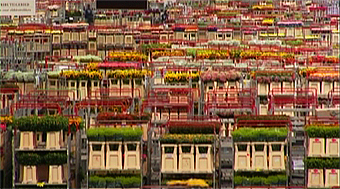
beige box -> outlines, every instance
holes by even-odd
[[[105,159],[104,155],[105,147],[105,142],[89,142],[90,153],[89,154],[89,169],[99,169],[104,170],[105,168]]]
[[[308,156],[311,157],[324,157],[325,155],[325,139],[323,138],[309,138],[308,152]]]
[[[234,168],[236,171],[239,170],[249,170],[251,169],[250,164],[250,143],[248,142],[237,142],[239,143],[235,143],[235,163]],[[245,147],[245,149],[241,149],[241,147]]]
[[[268,105],[266,105],[260,104],[260,115],[268,115]]]
[[[68,56],[69,54],[69,50],[67,49],[62,49],[61,52],[61,56]]]
[[[76,49],[70,49],[70,55],[73,56],[78,56],[78,50]]]
[[[53,35],[52,43],[53,42],[55,44],[60,44],[61,42],[61,35]]]
[[[70,33],[72,34],[72,40],[70,41],[79,41],[80,40],[79,33],[80,32],[74,32]]]
[[[255,143],[251,143],[252,147],[252,169],[255,170],[266,170],[268,169],[267,152],[267,143],[261,142],[253,142]],[[258,148],[258,149],[256,148],[257,146]],[[264,147],[263,148],[263,149],[260,148]]]
[[[133,169],[138,170],[141,168],[140,165],[140,142],[125,142],[124,144],[125,148],[124,161],[124,169]]]
[[[107,142],[106,145],[106,169],[116,169],[121,170],[122,168],[122,142]]]
[[[57,96],[58,84],[58,79],[53,79],[49,78],[47,83],[48,85],[48,87],[47,88],[52,90],[48,91],[48,94],[53,96]]]
[[[179,103],[179,98],[176,94],[176,96],[171,95],[169,98],[170,102],[171,103],[175,104],[176,102],[176,104]]]
[[[60,144],[62,140],[61,139],[61,132],[59,131],[57,132],[47,132],[46,147],[46,149],[60,149]]]
[[[268,143],[269,149],[269,170],[279,170],[277,171],[285,170],[284,150],[285,144],[284,142],[283,142],[270,142]]]
[[[62,166],[60,165],[53,165],[49,166],[49,179],[48,183],[51,184],[61,184],[63,182],[62,177]]]
[[[36,184],[37,182],[37,171],[36,166],[23,166],[23,179],[22,183],[25,184]]]
[[[70,40],[71,36],[70,32],[63,32],[62,42],[65,43],[69,42],[71,39]]]
[[[180,95],[179,98],[179,103],[184,104],[188,104],[189,103],[188,100],[188,96],[186,96]]]
[[[81,80],[79,81],[78,94],[78,99],[83,100],[83,99],[87,99],[88,93],[88,81],[86,80]]]
[[[87,41],[88,39],[87,32],[80,32],[80,41]]]
[[[196,151],[196,165],[195,170],[196,172],[205,173],[205,172],[210,173],[213,171],[213,157],[211,151],[212,146],[211,145],[207,145],[203,144],[201,145],[195,145]]]
[[[22,150],[29,149],[31,149],[29,150],[34,149],[34,143],[33,145],[34,140],[33,136],[33,132],[22,131],[21,133],[20,131],[20,149]]]
[[[333,86],[333,82],[325,82],[323,81],[321,85],[321,94],[326,95],[328,95],[331,90],[332,92]]]
[[[309,81],[309,88],[316,89],[317,93],[318,94],[314,94],[316,95],[320,94],[321,90],[321,86],[320,82],[315,82]]]
[[[106,40],[105,39],[105,35],[98,35],[97,42],[98,45],[104,45]]]
[[[327,138],[326,141],[326,152],[325,156],[328,157],[338,157],[340,156],[339,153],[339,138]]]
[[[77,95],[77,81],[75,80],[68,80],[68,95],[71,101],[72,98],[72,100],[75,99],[76,101]]]
[[[107,35],[106,37],[105,44],[109,45],[113,45],[114,43],[114,36],[112,35]]]
[[[188,144],[183,144],[178,146],[179,148],[179,167],[178,171],[181,172],[194,172],[194,145]]]
[[[308,183],[307,187],[318,187],[323,188],[325,186],[324,181],[324,177],[323,170],[321,169],[308,169]]]
[[[86,49],[78,49],[78,56],[86,56]]]
[[[178,171],[177,162],[177,145],[173,144],[162,144],[162,172],[166,172],[173,173]]]
[[[91,51],[96,51],[97,50],[97,46],[96,42],[92,41],[91,41],[89,42],[88,43],[88,49]]]
[[[123,45],[124,43],[124,36],[121,34],[115,34],[114,37],[114,41],[115,43],[113,44],[119,45]]]
[[[110,96],[120,96],[121,80],[119,79],[114,79],[110,78],[109,80]]]
[[[340,186],[339,182],[340,180],[339,169],[326,169],[325,172],[325,186],[326,188],[330,188]]]
[[[93,99],[100,98],[100,94],[101,96],[99,89],[100,91],[100,81],[98,80],[91,80],[91,99]]]
[[[269,91],[269,84],[265,83],[258,83],[258,95],[268,95]]]

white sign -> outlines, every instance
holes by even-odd
[[[35,6],[36,8],[35,0],[0,0],[0,16],[24,16],[35,15]]]

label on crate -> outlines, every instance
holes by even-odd
[[[207,154],[201,154],[202,159],[203,158],[206,158],[207,156]]]
[[[166,157],[168,158],[172,158],[174,156],[171,154],[167,154]]]
[[[35,15],[36,13],[36,7],[35,0],[1,0],[0,3],[0,16],[24,16]]]

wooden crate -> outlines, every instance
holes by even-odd
[[[250,142],[235,142],[235,161],[234,170],[251,170],[250,163]],[[241,149],[241,145],[242,146],[246,147],[245,150]]]
[[[23,178],[22,183],[25,184],[36,184],[37,182],[37,170],[36,166],[23,166],[23,170],[22,175],[23,173]]]
[[[21,133],[20,131],[20,147],[18,147],[22,150],[29,149],[29,150],[34,149],[34,140],[33,136],[34,136],[33,132],[26,131],[22,131]]]
[[[268,143],[269,149],[269,170],[275,170],[280,171],[285,170],[284,150],[285,144],[284,142],[283,142],[270,142]],[[272,148],[275,147],[274,149]],[[280,149],[275,149],[278,148]]]
[[[61,145],[60,145],[62,140],[61,136],[61,132],[59,131],[57,132],[47,132],[46,147],[46,149],[56,149],[56,150],[60,149]]]
[[[323,169],[308,169],[308,183],[307,187],[318,187],[323,188],[325,186],[324,182],[324,178]]]
[[[177,162],[177,145],[173,144],[162,144],[162,168],[161,172],[168,172],[173,173],[178,171]]]
[[[139,170],[140,168],[140,142],[125,142],[124,145],[125,149],[124,160],[124,169],[130,169]]]
[[[194,152],[194,145],[190,144],[182,144],[180,145],[179,146],[179,167],[178,171],[181,172],[194,172]]]
[[[269,91],[269,84],[265,83],[258,83],[258,95],[268,95]]]
[[[211,151],[212,145],[204,144],[200,144],[202,145],[195,145],[196,153],[196,164],[195,171],[201,173],[211,173],[213,170],[213,157]]]
[[[51,184],[61,184],[63,182],[62,173],[62,166],[60,165],[50,165],[49,168],[49,178],[48,183]]]
[[[252,169],[255,170],[266,170],[268,169],[267,152],[267,143],[261,142],[253,142],[255,143],[251,143],[252,147]],[[257,145],[259,148],[263,147],[263,149],[256,149]]]
[[[325,187],[328,188],[336,187],[340,186],[339,182],[340,180],[340,178],[339,169],[326,169],[325,172]]]
[[[122,168],[122,142],[106,142],[106,169],[116,169],[121,170]]]
[[[71,41],[71,33],[69,32],[63,32],[62,41],[64,43],[69,43],[67,42]]]
[[[325,156],[328,157],[338,157],[340,156],[339,153],[339,142],[340,142],[339,138],[327,138],[326,141],[326,152]]]
[[[323,138],[309,138],[308,152],[308,156],[311,157],[324,157],[325,155],[325,139]]]
[[[60,44],[61,42],[61,35],[57,34],[54,34],[53,36],[52,43],[55,44]]]
[[[94,169],[105,169],[105,158],[104,154],[105,148],[105,142],[89,142],[89,149],[90,147],[89,154],[89,170]]]

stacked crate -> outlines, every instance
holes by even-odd
[[[256,172],[261,172],[262,177],[256,178],[265,181],[268,176],[268,172],[279,180],[274,183],[274,181],[267,181],[272,185],[277,185],[286,184],[287,180],[287,176],[281,174],[286,170],[287,165],[285,159],[286,155],[285,149],[287,146],[288,127],[289,119],[288,117],[268,116],[248,117],[250,116],[241,116],[237,118],[236,128],[232,134],[234,144],[235,154],[234,161],[235,179],[247,175],[247,173]],[[281,120],[285,118],[285,123],[271,126],[269,119],[270,120]],[[257,177],[254,176],[250,178],[251,183],[247,183],[253,186],[255,185],[262,186],[266,184],[260,185],[252,180]],[[241,185],[245,186],[247,184],[239,181],[234,185]]]
[[[339,132],[339,128],[337,124],[324,125],[315,123],[313,123],[305,127],[305,129],[308,135],[308,139],[307,143],[308,147],[308,157],[306,161],[307,166],[308,170],[308,187],[337,187],[340,185],[339,180],[340,179],[339,172],[340,165],[338,163],[340,155],[339,150],[339,137],[337,133]]]

